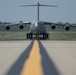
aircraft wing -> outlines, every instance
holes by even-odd
[[[66,30],[68,30],[72,27],[76,27],[76,25],[68,24],[59,23],[47,22],[43,21],[44,25],[50,25],[48,26],[52,28],[53,29],[57,29],[55,28],[61,26]]]
[[[53,25],[60,26],[65,26],[76,27],[76,25],[68,24],[59,23],[47,22],[43,21],[44,25],[51,25],[49,26]]]
[[[31,22],[24,22],[21,24],[26,25],[31,25]]]
[[[30,22],[18,22],[20,23],[16,23],[4,24],[0,25],[0,27],[5,27],[6,30],[10,30],[11,27],[16,26],[20,28],[20,29],[24,29],[23,28],[27,26],[25,25],[30,25],[32,23]]]
[[[69,27],[69,28],[72,27],[76,27],[76,25],[70,24],[66,24],[60,23],[62,24],[58,23],[54,23],[54,25],[58,26]]]
[[[44,25],[52,25],[54,23],[50,22],[47,22],[43,21]]]
[[[53,25],[58,26],[65,26],[66,24],[59,23],[47,22],[43,21],[44,25],[49,25],[49,26]]]

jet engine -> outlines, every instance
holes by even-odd
[[[51,25],[51,29],[56,29],[56,26],[55,25]]]
[[[67,32],[68,30],[69,32],[70,28],[69,26],[65,26],[64,28]]]
[[[22,29],[25,27],[23,25],[19,25],[19,28]]]
[[[5,26],[6,31],[7,30],[10,30],[10,26]]]

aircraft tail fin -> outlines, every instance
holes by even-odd
[[[18,7],[26,7],[37,6],[37,21],[39,21],[39,8],[40,6],[49,7],[59,7],[55,5],[45,5],[38,3],[37,4],[31,5],[21,5]]]

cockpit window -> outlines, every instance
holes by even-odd
[[[41,23],[38,23],[39,26]]]
[[[38,23],[37,23],[34,25],[38,25]]]

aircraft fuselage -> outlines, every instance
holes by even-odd
[[[30,28],[29,33],[47,33],[43,22],[42,21],[38,21],[33,23],[30,25]]]

